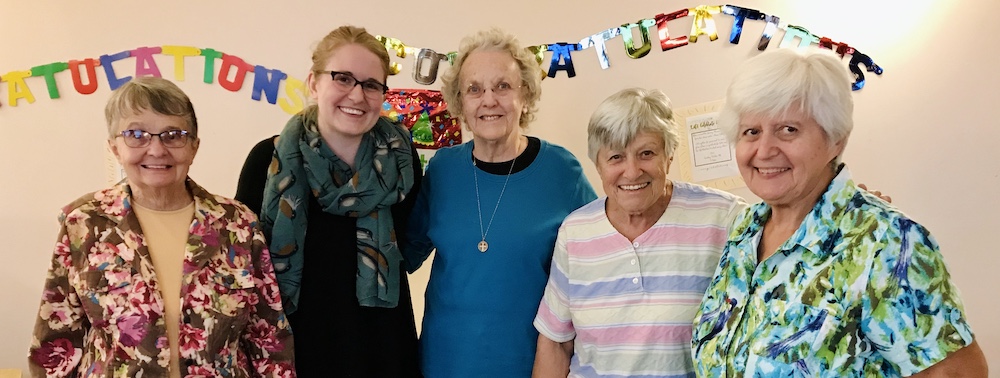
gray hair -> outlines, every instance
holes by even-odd
[[[117,124],[125,117],[136,115],[144,111],[149,111],[168,116],[177,116],[183,118],[190,128],[191,138],[197,138],[198,131],[196,115],[192,104],[188,96],[175,84],[169,80],[157,77],[136,77],[115,90],[108,101],[105,110],[109,138],[114,138]]]
[[[596,109],[590,119],[588,127],[588,155],[593,162],[597,163],[597,155],[600,148],[623,149],[640,133],[649,132],[662,136],[664,143],[664,152],[667,159],[672,158],[679,142],[677,131],[678,126],[673,114],[669,98],[661,91],[656,89],[628,88],[607,97]]]
[[[538,62],[534,54],[521,46],[516,36],[497,28],[491,28],[463,38],[456,56],[451,67],[443,74],[442,79],[443,84],[441,91],[444,99],[448,106],[449,113],[462,119],[463,115],[463,105],[461,99],[461,84],[459,80],[464,61],[470,53],[479,50],[498,51],[507,52],[516,62],[519,68],[522,84],[521,94],[524,101],[524,112],[520,118],[520,127],[526,128],[529,123],[534,120],[537,109],[536,105],[541,95],[541,73]]]
[[[741,117],[747,115],[757,115],[777,118],[796,106],[805,115],[813,118],[822,128],[830,144],[847,140],[853,128],[853,101],[851,84],[854,80],[847,67],[836,54],[829,50],[814,47],[805,49],[785,48],[770,50],[748,60],[740,67],[728,88],[725,102],[718,124],[723,133],[734,143],[738,137]]]

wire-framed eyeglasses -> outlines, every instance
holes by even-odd
[[[154,134],[143,130],[132,129],[123,131],[115,136],[123,138],[126,146],[136,148],[146,147],[150,144],[154,136],[158,137],[164,146],[170,148],[180,148],[186,146],[190,133],[184,130],[168,130]]]
[[[353,87],[360,85],[366,97],[374,99],[383,97],[389,89],[386,85],[374,79],[369,79],[362,81],[360,81],[349,72],[329,71],[321,71],[319,73],[330,74],[333,81],[337,86],[338,88],[349,91],[353,89]]]
[[[472,99],[477,99],[483,96],[487,90],[491,90],[496,97],[505,97],[511,94],[513,90],[521,88],[522,85],[514,86],[505,81],[501,81],[491,88],[486,88],[478,84],[473,83],[467,86],[463,94],[466,97]]]

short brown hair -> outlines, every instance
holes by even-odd
[[[137,77],[124,84],[113,92],[105,108],[105,115],[107,123],[109,138],[114,138],[117,124],[123,118],[149,110],[162,115],[182,117],[189,125],[192,138],[197,138],[198,131],[196,115],[192,104],[188,96],[175,84],[169,80],[158,77]]]

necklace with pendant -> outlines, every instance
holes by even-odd
[[[478,179],[478,172],[479,168],[475,167],[476,163],[475,157],[473,155],[474,175],[476,188],[477,202],[477,208],[479,215],[479,221],[482,239],[477,246],[478,250],[482,253],[484,253],[488,250],[489,245],[486,239],[496,214],[503,195],[516,162],[517,156],[511,161],[511,166],[505,180],[492,215],[484,230],[479,190]],[[515,152],[516,153],[519,146],[519,142]]]

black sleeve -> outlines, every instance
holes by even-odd
[[[271,163],[274,150],[274,139],[278,136],[273,136],[258,143],[254,146],[248,155],[243,166],[239,177],[235,199],[241,202],[259,216],[262,205],[264,187],[266,183],[268,166]]]
[[[397,244],[401,249],[406,243],[406,234],[409,216],[415,204],[417,196],[420,191],[423,176],[421,162],[416,148],[412,148],[412,153],[414,176],[414,182],[412,187],[402,202],[392,206],[391,210],[393,217],[393,223],[397,240]]]

